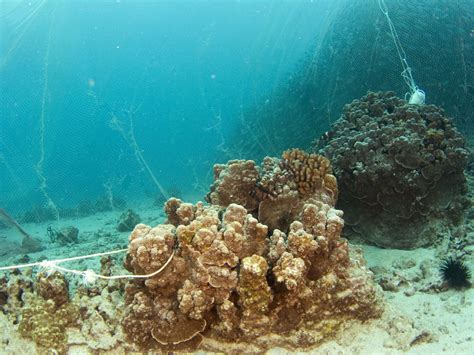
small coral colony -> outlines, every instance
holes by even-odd
[[[280,158],[265,157],[260,165],[251,160],[234,160],[214,166],[214,181],[204,203],[190,204],[174,197],[165,202],[166,222],[155,226],[137,224],[131,233],[124,266],[132,275],[146,275],[162,270],[151,277],[125,280],[100,280],[88,287],[80,286],[71,299],[66,278],[62,274],[41,272],[34,278],[18,273],[3,279],[0,286],[5,295],[2,308],[19,326],[20,333],[36,341],[39,346],[63,353],[68,347],[66,327],[83,327],[91,322],[97,302],[90,301],[100,296],[103,303],[116,308],[114,312],[102,310],[123,346],[130,349],[173,351],[248,349],[260,351],[277,346],[293,349],[308,349],[327,339],[349,320],[366,321],[380,316],[383,310],[380,292],[364,262],[360,249],[352,246],[341,234],[346,220],[345,237],[357,233],[371,243],[387,248],[412,248],[429,245],[438,237],[432,230],[461,223],[463,214],[468,205],[465,172],[469,156],[464,140],[442,109],[432,105],[412,105],[388,92],[370,93],[346,106],[341,117],[321,139],[315,142],[311,152],[295,149],[286,150]],[[448,259],[442,267],[443,277],[447,283],[462,287],[468,286],[470,273],[460,261]],[[102,273],[110,275],[113,268],[111,259],[103,258]]]

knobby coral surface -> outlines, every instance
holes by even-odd
[[[337,200],[338,192],[337,183],[328,159],[321,155],[308,153],[298,149],[291,149],[284,152],[281,159],[269,157],[265,157],[260,167],[252,161],[238,160],[231,160],[226,164],[215,164],[214,169],[214,176],[215,180],[207,197],[207,201],[215,205],[226,207],[233,202],[243,206],[250,212],[258,216],[259,221],[267,225],[271,231],[278,229],[286,232],[291,222],[300,212],[305,202],[312,197],[333,206]]]
[[[366,96],[345,106],[341,117],[315,148],[331,160],[341,193],[338,206],[345,211],[346,222],[371,242],[386,247],[411,248],[432,243],[439,230],[456,221],[467,204],[465,196],[466,184],[463,172],[468,160],[469,153],[465,147],[464,139],[441,108],[431,105],[411,105],[396,97],[393,92],[369,92]]]
[[[66,328],[77,323],[79,316],[78,307],[69,302],[68,283],[62,274],[56,272],[49,274],[42,272],[37,274],[34,282],[29,274],[18,273],[0,279],[0,293],[2,300],[0,307],[2,311],[10,317],[12,321],[18,324],[18,330],[21,335],[34,341],[39,347],[39,352],[65,353],[67,346]]]
[[[133,280],[126,287],[125,314],[122,327],[128,339],[142,349],[159,349],[164,351],[204,349],[223,351],[226,342],[251,344],[261,350],[274,346],[285,346],[291,348],[307,348],[321,341],[322,336],[330,335],[344,319],[353,318],[364,320],[378,315],[380,311],[370,274],[361,263],[361,256],[350,256],[348,243],[340,236],[343,225],[342,212],[323,202],[313,198],[306,201],[290,225],[287,233],[276,229],[271,231],[242,205],[232,203],[224,208],[214,205],[206,206],[201,203],[193,205],[171,198],[165,205],[169,222],[152,228],[144,225],[137,225],[131,235],[126,267],[133,273],[153,272],[161,267],[174,252],[173,258],[163,272],[145,281]],[[311,329],[318,329],[319,336],[306,334]],[[216,340],[221,346],[209,345]]]
[[[7,276],[0,278],[0,310],[15,324],[20,335],[35,342],[37,353],[66,354],[75,346],[84,346],[78,353],[85,352],[85,348],[102,351],[111,349],[121,344],[125,345],[121,326],[124,283],[120,280],[98,281],[95,285],[88,288],[83,285],[78,287],[73,298],[69,297],[69,282],[65,275],[58,272],[41,271],[35,274],[29,270],[23,273],[17,271]],[[105,258],[101,261],[102,265],[101,271],[102,275],[110,275],[111,260]]]
[[[67,346],[67,341],[66,328],[76,323],[79,318],[79,311],[74,304],[66,303],[59,306],[51,299],[45,300],[40,297],[33,297],[22,310],[21,315],[21,320],[19,324],[19,331],[21,335],[32,339],[41,347],[53,353],[65,353]]]

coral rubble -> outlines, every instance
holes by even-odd
[[[132,231],[135,226],[135,225],[139,224],[141,220],[139,215],[129,208],[128,210],[122,213],[119,219],[117,226],[117,230],[121,232]]]
[[[79,231],[78,227],[70,226],[62,228],[58,231],[49,226],[47,230],[47,234],[52,242],[56,242],[62,246],[78,243],[78,237]]]
[[[393,92],[369,92],[366,96],[345,106],[341,117],[315,148],[331,160],[341,193],[338,206],[345,211],[346,222],[371,242],[384,247],[412,248],[433,243],[439,232],[453,223],[458,223],[462,214],[468,203],[465,194],[467,190],[464,172],[469,156],[464,140],[442,109],[433,105],[410,105],[395,96]]]

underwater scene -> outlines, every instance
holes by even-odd
[[[206,0],[29,0],[0,0],[0,354],[150,354],[173,353],[277,354],[472,354],[474,350],[474,259],[474,0]]]

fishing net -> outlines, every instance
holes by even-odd
[[[242,157],[258,159],[265,155],[278,155],[288,147],[306,147],[339,116],[343,105],[365,94],[367,90],[393,90],[402,97],[409,89],[401,76],[403,69],[387,20],[376,0],[352,1],[347,0],[288,3],[266,2],[226,2],[197,6],[183,2],[51,2],[39,1],[0,2],[0,91],[0,206],[21,221],[57,220],[63,217],[124,206],[124,200],[151,200],[160,206],[169,195],[201,198],[212,181],[212,164]],[[430,0],[411,1],[385,0],[385,5],[417,85],[426,92],[426,102],[443,106],[465,132],[471,131],[473,94],[473,10],[472,1]],[[141,11],[139,17],[130,15],[132,11]]]
[[[307,4],[239,3],[220,2],[196,5],[192,2],[118,1],[64,2],[38,0],[32,1],[0,2],[0,206],[20,222],[54,221],[66,217],[89,214],[98,211],[142,203],[161,209],[165,199],[171,195],[191,200],[204,197],[212,178],[212,164],[232,157],[234,150],[226,143],[227,135],[240,120],[239,107],[254,105],[279,82],[285,81],[292,67],[303,56],[330,4],[315,7]]]
[[[402,98],[410,90],[401,74],[405,69],[400,58],[406,59],[416,83],[426,94],[426,103],[442,106],[464,133],[472,134],[474,129],[473,114],[474,92],[473,72],[474,48],[474,6],[472,1],[429,0],[411,1],[400,0],[370,1],[340,1],[326,26],[314,39],[313,47],[288,81],[278,87],[268,99],[242,112],[244,123],[234,137],[236,141],[247,143],[240,146],[245,156],[261,157],[271,152],[275,154],[289,146],[306,147],[329,128],[330,123],[339,118],[344,105],[364,95],[367,91],[392,90]],[[390,29],[389,18],[395,29],[396,39]],[[400,55],[394,42],[398,42],[403,51]],[[246,135],[253,138],[245,140]],[[382,10],[387,12],[388,18]]]

